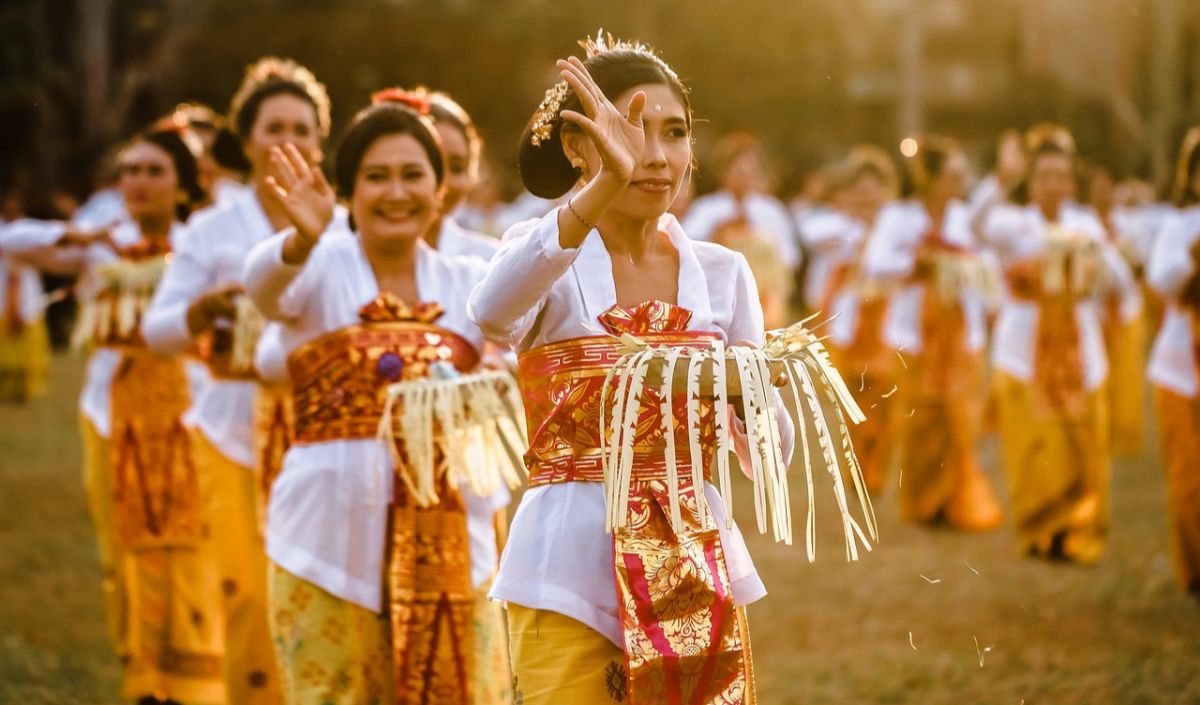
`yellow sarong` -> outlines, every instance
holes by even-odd
[[[49,376],[50,350],[47,328],[43,319],[21,325],[18,330],[11,330],[5,321],[0,318],[0,401],[22,402],[45,393]]]
[[[1070,414],[1052,411],[1033,385],[996,371],[1003,463],[1008,478],[1017,537],[1022,551],[1032,554],[1087,563],[1096,561],[1103,552],[1108,527],[1110,459],[1108,445],[1107,399],[1103,389],[1078,395],[1082,407]]]
[[[197,429],[190,434],[195,465],[199,469],[202,494],[205,498],[210,534],[220,560],[221,590],[224,597],[227,647],[226,673],[230,702],[239,705],[274,705],[283,701],[267,612],[267,562],[263,540],[258,527],[256,473],[228,459]]]
[[[390,614],[372,611],[338,598],[272,563],[270,567],[271,628],[285,681],[283,685],[285,701],[289,705],[390,705],[395,699],[393,672]],[[488,602],[486,585],[476,591],[474,613],[474,671],[473,705],[510,705],[513,701],[503,611],[498,603]]]
[[[628,700],[626,654],[605,637],[586,625],[562,614],[509,603],[507,607],[510,649],[513,667],[513,698],[523,705],[601,705],[605,703],[621,703]],[[736,610],[738,625],[744,642],[749,644],[744,607]],[[752,696],[747,702],[755,702]]]
[[[102,573],[102,593],[111,645],[122,664],[122,697],[133,699],[156,694],[183,702],[219,705],[228,702],[223,675],[224,629],[215,560],[210,544],[196,548],[164,548],[144,550],[124,550],[119,540],[115,516],[111,445],[86,417],[81,417],[84,455],[84,482],[90,511],[97,533]]]
[[[97,535],[102,575],[101,589],[106,613],[110,644],[119,658],[124,658],[128,652],[124,641],[124,625],[126,620],[127,602],[124,581],[124,573],[120,547],[118,543],[114,515],[110,443],[108,439],[100,435],[90,420],[81,414],[80,423],[83,451],[83,480],[89,509]]]
[[[1200,596],[1200,400],[1182,396],[1161,387],[1156,387],[1155,394],[1161,429],[1163,455],[1167,478],[1173,555],[1179,581],[1183,589]]]
[[[1146,323],[1144,316],[1140,314],[1129,322],[1113,321],[1105,326],[1110,369],[1108,389],[1113,451],[1121,455],[1136,455],[1142,453],[1143,439],[1143,410],[1145,405]]]

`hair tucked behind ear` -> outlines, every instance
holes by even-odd
[[[564,109],[583,113],[580,99],[568,88],[560,101],[554,93],[566,84],[560,84],[548,92],[546,99],[533,114],[522,134],[518,157],[519,170],[525,188],[537,197],[555,199],[570,191],[582,173],[572,165],[563,151],[562,132],[564,125],[561,114]],[[610,36],[606,42],[599,38],[584,43],[587,54],[584,65],[602,92],[611,100],[634,87],[647,84],[665,84],[677,95],[684,107],[690,129],[692,114],[688,90],[669,66],[649,49],[641,45],[624,42],[614,42]]]

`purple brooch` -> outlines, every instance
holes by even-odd
[[[377,374],[390,382],[395,382],[400,379],[404,366],[404,362],[400,356],[393,352],[386,352],[378,359],[376,367]]]

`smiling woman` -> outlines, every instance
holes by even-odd
[[[272,619],[290,703],[433,702],[493,705],[506,701],[509,679],[497,609],[480,598],[497,565],[494,514],[508,503],[506,488],[460,481],[444,470],[450,441],[440,436],[417,438],[397,432],[394,445],[378,442],[375,433],[393,416],[384,402],[388,385],[469,372],[480,363],[484,335],[466,316],[466,295],[483,274],[483,260],[446,256],[423,239],[440,215],[446,170],[442,151],[423,97],[394,89],[383,92],[353,119],[335,155],[336,188],[349,205],[349,232],[334,220],[335,192],[294,145],[272,150],[268,180],[274,202],[287,212],[291,226],[254,249],[247,266],[247,291],[264,313],[279,324],[279,352],[287,361],[263,367],[286,369],[294,398],[296,437],[271,494],[266,533],[272,585]],[[416,448],[436,444],[437,468],[427,487],[415,480]],[[419,411],[406,406],[394,415],[408,419]],[[490,464],[484,460],[471,469],[482,478]],[[334,628],[345,638],[324,638]]]

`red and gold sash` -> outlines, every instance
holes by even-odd
[[[637,425],[628,525],[614,532],[615,573],[629,678],[630,704],[675,703],[692,705],[755,703],[751,658],[742,620],[735,606],[718,529],[710,513],[703,509],[688,472],[679,473],[684,531],[676,532],[671,526],[660,402],[654,389],[645,389]],[[569,482],[603,482],[600,417],[602,391],[606,375],[623,353],[617,338],[588,337],[550,344],[521,354],[518,372],[532,441],[526,457],[531,486]],[[686,331],[692,312],[663,302],[646,302],[632,309],[614,307],[598,318],[611,333],[631,333],[653,345],[708,349],[718,337],[714,333]],[[706,469],[717,449],[712,398],[702,401],[700,441]],[[677,413],[677,464],[690,466],[684,393],[672,404]]]
[[[449,484],[444,471],[438,482],[438,503],[428,507],[417,506],[403,482],[396,480],[392,505],[390,554],[387,574],[396,701],[397,705],[460,705],[471,702],[473,591],[470,576],[470,561],[465,504],[460,492]],[[448,361],[462,372],[476,367],[480,357],[470,343],[450,330],[432,324],[443,312],[438,304],[420,304],[412,308],[386,292],[359,312],[363,323],[333,331],[294,351],[287,362],[293,390],[296,445],[348,439],[374,439],[387,401],[388,385],[427,376],[432,362]]]

